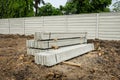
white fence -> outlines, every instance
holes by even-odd
[[[120,13],[101,13],[97,14],[87,14],[73,15],[55,16],[38,17],[20,18],[1,19],[0,20],[0,33],[3,34],[26,34],[26,35],[30,34],[34,34],[34,32],[46,31],[47,32],[88,32],[88,38],[95,38],[111,40],[120,40]]]

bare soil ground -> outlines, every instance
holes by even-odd
[[[65,62],[72,62],[80,65],[80,67],[70,65],[62,63],[56,65],[51,67],[47,67],[35,64],[34,61],[34,57],[26,54],[26,41],[27,39],[31,39],[33,38],[33,34],[32,36],[18,35],[6,35],[0,34],[0,80],[120,80],[120,41],[116,41],[98,40],[88,40],[88,42],[91,42],[95,44],[95,46],[96,50],[90,52],[80,56],[67,61]]]

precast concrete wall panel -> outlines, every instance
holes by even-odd
[[[102,39],[115,40],[120,40],[120,13],[110,13],[106,15],[105,13],[103,14],[104,13],[100,14],[99,15],[99,31],[98,35],[99,33],[99,38]]]
[[[43,23],[44,27],[44,31],[51,32],[66,32],[66,16],[50,16],[48,17],[44,17],[43,21],[44,20],[43,22],[45,23]]]
[[[1,19],[0,20],[0,33],[3,34],[24,34],[28,35],[33,34],[36,32],[86,32],[88,33],[87,37],[88,39],[92,39],[96,38],[110,40],[120,40],[120,14],[119,12],[117,13],[101,13],[85,14],[71,15],[53,16],[38,17],[20,18]]]
[[[43,21],[41,17],[33,17],[31,18],[25,18],[25,34],[34,34],[35,32],[39,32],[43,31]]]
[[[13,34],[24,34],[24,18],[16,18],[12,19],[9,19],[9,20],[10,26],[9,24],[10,28],[10,33]]]
[[[68,16],[68,22],[67,20],[68,25],[67,23],[68,29],[68,31],[80,32],[84,31],[82,32],[88,32],[88,38],[95,38],[95,34],[96,24],[96,14],[91,14],[85,15],[87,14],[83,14],[81,15],[72,15]]]
[[[9,34],[10,29],[9,26],[9,19],[0,19],[0,33],[3,34]]]

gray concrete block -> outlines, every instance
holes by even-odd
[[[48,48],[52,48],[54,46],[63,46],[75,44],[81,44],[86,43],[84,38],[79,38],[77,39],[71,39],[59,40],[45,41],[41,41],[31,40],[27,40],[26,42],[27,44],[25,45],[29,48],[44,48],[42,49]]]
[[[83,54],[92,50],[94,50],[93,44],[83,44],[81,45],[75,46],[64,48],[61,50],[56,54],[58,59],[57,62],[58,63],[62,61],[64,61],[72,58]]]
[[[27,48],[27,54],[30,55],[35,55],[37,53],[44,52],[48,50],[43,50],[31,48]]]
[[[79,37],[86,37],[87,35],[87,33],[85,32],[60,32],[62,33],[55,32],[57,33],[53,32],[55,33],[51,32],[53,33],[48,32],[42,33],[44,32],[35,32],[34,39],[36,40],[40,40],[51,39],[55,39],[66,38]]]
[[[80,44],[82,45],[78,45],[67,47],[61,48],[57,50],[52,50],[44,52],[38,53],[35,54],[35,63],[47,66],[51,66],[61,62],[75,57],[83,54],[92,50],[94,50],[94,45],[92,44]]]

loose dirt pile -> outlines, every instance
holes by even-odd
[[[6,35],[0,34],[0,80],[120,80],[120,41],[116,41],[98,40],[90,40],[87,42],[93,42],[95,45],[96,50],[93,51],[65,62],[71,62],[80,65],[80,67],[74,65],[70,65],[63,63],[58,64],[52,67],[47,67],[35,64],[34,61],[34,57],[26,54],[26,41],[27,39],[31,39],[33,38],[33,34],[32,36],[18,35]]]

